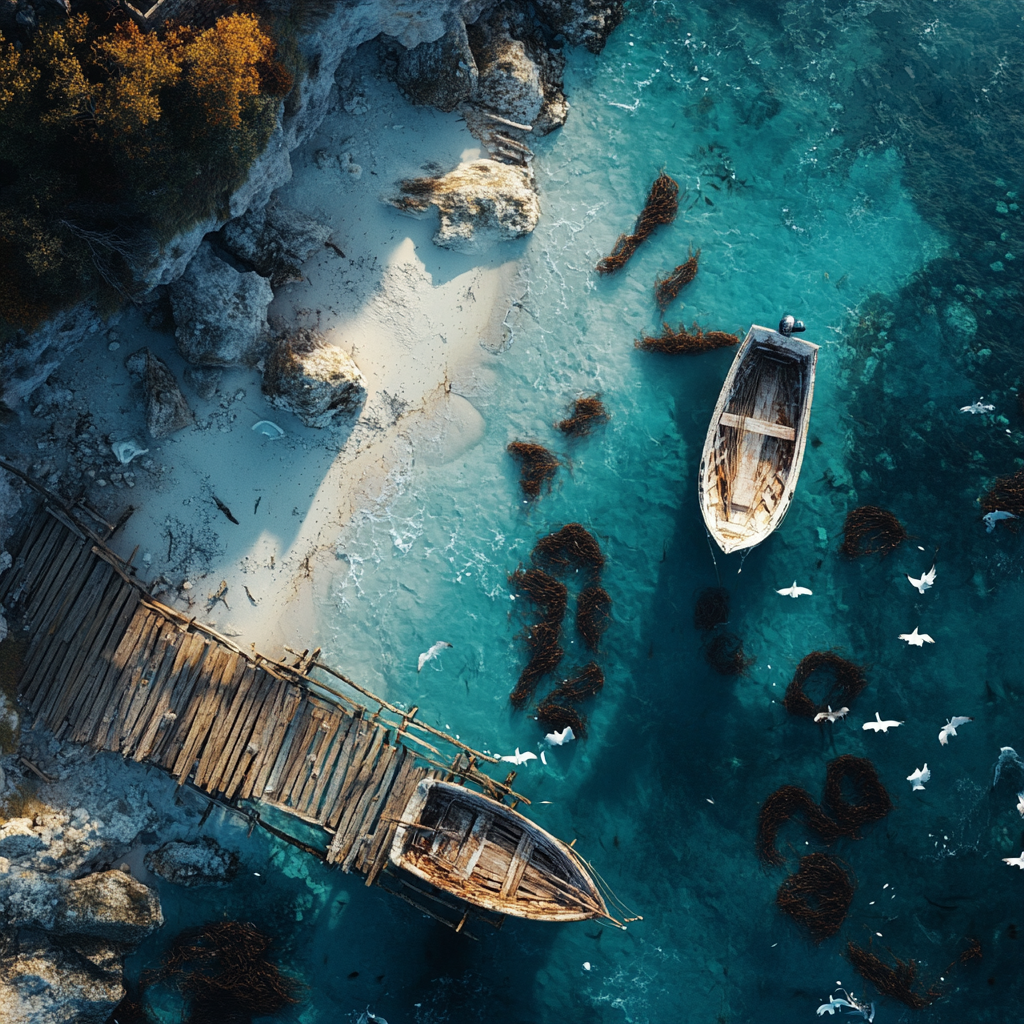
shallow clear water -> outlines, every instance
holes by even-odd
[[[992,790],[992,768],[1001,746],[1024,748],[1021,708],[1022,561],[1019,534],[985,531],[977,501],[995,477],[1021,468],[1021,239],[1021,12],[1016,4],[902,3],[634,4],[600,57],[574,53],[565,85],[573,108],[566,128],[536,145],[544,218],[525,248],[525,281],[504,352],[489,355],[465,394],[487,421],[482,442],[447,465],[414,464],[395,495],[358,518],[338,543],[339,571],[321,626],[325,657],[391,700],[419,705],[470,743],[500,753],[536,748],[544,730],[507,702],[525,657],[517,637],[531,611],[512,599],[506,578],[546,532],[581,521],[602,543],[614,615],[599,658],[607,684],[589,708],[589,737],[523,768],[518,779],[537,822],[576,845],[642,920],[623,933],[594,925],[554,926],[511,921],[473,943],[431,923],[401,902],[215,818],[208,827],[242,851],[250,870],[230,893],[164,897],[171,926],[243,912],[279,933],[285,962],[307,985],[304,1002],[282,1020],[351,1020],[368,1005],[393,1023],[453,1021],[810,1021],[838,981],[878,1002],[878,1022],[909,1020],[912,1011],[875,993],[841,956],[847,939],[919,961],[923,988],[941,978],[942,999],[912,1017],[922,1022],[1007,1021],[1020,1016],[1021,874],[1000,862],[1023,848],[1013,776]],[[740,333],[792,311],[821,346],[809,451],[786,524],[743,561],[712,554],[696,503],[696,470],[705,430],[733,351],[674,359],[635,351],[633,338],[659,324],[651,284],[700,246],[700,275],[669,309],[666,319]],[[896,805],[887,819],[830,848],[855,876],[857,892],[841,934],[817,946],[773,905],[778,886],[804,853],[821,848],[794,823],[780,837],[788,867],[766,870],[754,856],[755,817],[767,794],[790,782],[820,798],[827,761],[844,752],[871,758]],[[867,668],[869,684],[845,722],[824,729],[788,715],[778,702],[802,656],[833,647]],[[720,581],[732,595],[730,624],[753,661],[745,676],[724,678],[706,666],[692,619],[696,591]],[[610,280],[591,269],[633,222],[660,167],[681,183],[681,213]],[[838,553],[845,512],[867,502],[893,509],[913,536],[894,555],[851,562]],[[566,457],[551,493],[525,505],[505,446],[513,439],[538,440]],[[567,445],[552,427],[578,393],[600,391],[612,417],[590,437]],[[981,940],[984,959],[945,971],[970,938]],[[946,748],[936,738],[949,715],[974,716]],[[441,638],[455,646],[416,674],[416,655]],[[875,712],[907,723],[885,735],[859,729]],[[905,775],[927,761],[934,774],[925,792],[912,794]],[[905,580],[933,564],[937,585],[921,597]],[[937,642],[921,650],[896,640],[917,625]],[[796,602],[773,593],[795,579],[815,593]],[[992,417],[958,412],[980,394],[997,407]],[[589,659],[568,641],[564,669]],[[291,877],[265,870],[267,850]]]

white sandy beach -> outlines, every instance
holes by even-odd
[[[328,223],[344,259],[327,247],[303,268],[306,280],[280,288],[268,314],[273,328],[314,327],[352,355],[366,379],[368,398],[355,425],[336,430],[309,429],[294,416],[271,408],[261,393],[259,372],[246,368],[225,369],[217,394],[208,403],[183,384],[197,423],[157,442],[146,437],[142,394],[124,369],[125,356],[147,345],[182,379],[185,366],[168,332],[154,331],[132,310],[104,337],[66,361],[57,376],[110,442],[130,437],[150,450],[131,465],[136,486],[91,484],[87,497],[112,520],[128,502],[137,508],[112,545],[133,563],[164,600],[266,654],[280,657],[283,645],[315,647],[317,598],[339,563],[334,550],[339,533],[355,511],[389,500],[414,458],[442,464],[476,442],[484,426],[471,398],[489,385],[489,364],[500,356],[504,320],[510,307],[519,247],[515,242],[474,257],[442,250],[431,242],[437,214],[416,221],[379,202],[380,194],[397,179],[448,170],[481,154],[458,115],[413,106],[366,60],[315,138],[292,154],[294,179],[278,193],[282,202]],[[281,426],[286,436],[273,441],[250,429],[265,418]],[[215,498],[231,511],[237,526],[218,508]],[[109,456],[113,473],[123,469]],[[225,582],[222,600],[212,598]]]

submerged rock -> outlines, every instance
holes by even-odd
[[[130,374],[141,381],[148,395],[147,418],[148,431],[153,438],[161,438],[184,428],[193,422],[193,414],[171,370],[146,347],[130,355],[125,363]]]
[[[440,212],[440,226],[432,241],[439,246],[465,252],[475,251],[495,242],[521,237],[533,231],[539,220],[540,210],[532,173],[528,168],[508,165],[492,160],[478,160],[460,166],[447,174],[434,178],[409,179],[400,183],[396,194],[384,196],[384,200],[404,212],[424,214],[432,204]]]
[[[283,340],[267,358],[262,388],[270,403],[276,407],[295,413],[305,425],[312,427],[326,427],[338,419],[356,416],[367,396],[363,375],[350,356],[341,349],[331,344],[318,332],[300,328],[295,334]]]
[[[331,234],[330,228],[300,211],[281,205],[274,197],[265,209],[253,209],[241,217],[226,224],[220,233],[221,243],[226,250],[262,276],[269,279],[273,287],[302,280],[301,266],[315,253],[321,250]]]
[[[218,256],[209,242],[204,242],[180,278],[170,286],[169,292],[176,328],[175,334],[179,351],[191,364],[219,366],[237,364],[254,364],[260,357],[270,335],[265,312],[274,297],[270,283],[256,272],[239,272]]]
[[[467,34],[466,26],[462,19],[454,15],[449,19],[446,34],[431,42],[424,42],[410,50],[394,43],[385,49],[385,70],[407,98],[415,104],[431,106],[445,112],[450,112],[474,95],[477,85],[477,68]]]
[[[38,935],[23,943],[18,951],[0,960],[0,1019],[6,1024],[104,1024],[124,995],[120,956],[104,956],[102,951],[93,945],[84,952],[52,943]]]
[[[210,885],[229,881],[237,871],[238,857],[233,852],[225,850],[212,838],[203,836],[197,842],[172,841],[145,856],[145,866],[161,877],[173,883],[186,886]]]

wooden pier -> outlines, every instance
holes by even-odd
[[[499,761],[416,719],[417,709],[400,710],[304,653],[290,663],[245,651],[215,631],[150,597],[128,563],[106,547],[111,527],[97,525],[69,508],[47,503],[25,531],[11,568],[0,576],[0,603],[6,607],[12,634],[28,641],[18,687],[23,714],[33,727],[44,726],[56,736],[161,767],[177,779],[236,809],[267,804],[323,830],[326,862],[380,884],[398,821],[419,780],[432,777],[473,784],[495,799],[529,803],[510,788],[515,772],[497,782],[479,768]],[[399,877],[396,891],[423,911],[433,912],[420,901],[428,894]],[[354,689],[364,703],[335,691],[343,685]],[[459,913],[463,908],[436,894],[437,902]],[[395,877],[386,886],[396,892]]]

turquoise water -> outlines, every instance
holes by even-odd
[[[516,785],[531,798],[533,819],[579,848],[641,921],[620,932],[593,924],[554,926],[507,920],[501,931],[462,939],[395,899],[214,817],[207,828],[241,851],[249,868],[231,891],[163,895],[171,929],[212,917],[246,915],[278,933],[284,962],[305,984],[304,1001],[281,1020],[354,1021],[367,1006],[392,1022],[808,1022],[838,983],[878,1003],[876,1021],[1004,1022],[1024,1017],[1018,931],[1024,876],[1001,862],[1024,847],[1012,776],[992,790],[992,767],[1002,745],[1024,750],[1021,708],[1022,561],[1019,534],[985,531],[976,498],[1021,463],[1021,263],[1021,12],[1017,4],[911,3],[634,4],[601,56],[573,53],[565,86],[573,108],[566,128],[536,145],[544,219],[522,250],[526,275],[502,353],[482,353],[483,367],[463,392],[487,421],[483,440],[448,465],[414,464],[398,493],[357,518],[338,543],[339,572],[320,625],[325,657],[391,700],[419,705],[467,741],[488,750],[536,749],[544,730],[507,702],[525,657],[517,637],[530,612],[512,599],[505,579],[548,531],[578,520],[601,541],[614,610],[599,658],[607,683],[589,709],[589,737],[523,767]],[[667,319],[740,333],[792,311],[822,347],[808,451],[797,496],[784,526],[744,560],[712,554],[696,503],[696,471],[707,423],[733,352],[675,359],[636,352],[632,339],[659,324],[651,282],[684,258],[689,245],[702,249],[700,274],[668,311]],[[817,946],[773,905],[777,887],[802,854],[822,848],[794,823],[781,836],[787,868],[762,868],[753,849],[758,806],[778,786],[793,782],[820,798],[827,761],[846,752],[872,759],[896,806],[885,820],[830,848],[855,876],[857,891],[840,935]],[[824,729],[788,715],[778,702],[802,656],[833,647],[866,667],[869,683],[846,721]],[[847,939],[919,961],[924,988],[941,978],[942,999],[919,1013],[875,993],[841,956]],[[692,621],[695,593],[719,582],[731,591],[731,623],[753,662],[745,676],[726,679],[706,666]],[[619,275],[599,280],[591,268],[633,221],[659,168],[680,182],[683,213],[651,238]],[[893,509],[913,536],[894,555],[851,562],[838,553],[845,512],[867,502]],[[551,493],[526,506],[504,446],[513,439],[539,440],[566,457]],[[600,391],[612,418],[590,438],[567,444],[551,427],[578,393]],[[974,716],[947,748],[937,744],[938,729],[950,715]],[[416,675],[416,655],[441,638],[455,645]],[[907,724],[884,735],[859,729],[876,711]],[[945,971],[971,938],[981,941],[984,959]],[[907,584],[935,559],[937,584],[922,597]],[[933,774],[925,792],[912,792],[904,777],[927,761]],[[917,625],[937,642],[920,650],[897,641]],[[795,579],[815,593],[796,602],[773,593]],[[974,417],[957,411],[983,394],[997,413]],[[569,642],[563,669],[589,659]]]

